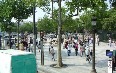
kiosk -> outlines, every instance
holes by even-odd
[[[0,73],[37,73],[36,63],[36,59],[34,54],[29,52],[25,52],[20,50],[14,50],[10,49],[8,50],[0,50]]]

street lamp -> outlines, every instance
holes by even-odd
[[[93,47],[92,60],[92,69],[91,73],[97,73],[95,67],[95,30],[97,19],[93,14],[91,21],[92,26],[93,28],[92,27],[93,31]]]
[[[36,7],[35,4],[36,0],[35,0],[33,6],[33,35],[34,33],[33,37],[33,41],[34,51],[35,56],[36,54],[36,31],[35,18],[35,11]]]

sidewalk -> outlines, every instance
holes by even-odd
[[[38,70],[43,71],[43,73],[90,73],[92,69],[92,63],[89,63],[86,61],[84,55],[83,57],[77,56],[75,56],[74,49],[71,50],[71,56],[67,56],[67,51],[66,49],[62,49],[62,60],[63,64],[65,64],[69,67],[63,68],[53,68],[49,66],[52,64],[56,64],[57,62],[58,61],[53,61],[51,60],[51,56],[48,51],[48,44],[45,44],[44,51],[44,58],[45,56],[44,61],[44,66],[41,65],[41,51],[40,53],[37,49],[37,60]],[[108,69],[107,65],[108,57],[106,55],[106,49],[116,49],[112,47],[110,47],[105,43],[100,43],[100,46],[97,46],[96,44],[96,67],[95,65],[97,73],[108,73],[107,70],[108,72],[107,68]],[[57,57],[57,47],[54,47],[55,51],[56,51],[55,58]],[[115,71],[114,73],[116,73]]]

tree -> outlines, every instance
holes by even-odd
[[[32,33],[33,32],[32,29],[33,31],[33,26],[31,22],[29,22],[31,23],[27,22],[25,23],[21,25],[20,24],[19,30],[20,28],[20,32],[25,33],[25,32]]]
[[[107,12],[107,17],[103,18],[103,21],[100,22],[103,24],[103,29],[111,31],[116,31],[116,20],[115,22],[116,18],[116,9],[112,9],[108,11]]]
[[[11,9],[12,8],[8,7],[8,3],[4,2],[5,1],[0,1],[0,21],[2,25],[1,26],[2,30],[6,31],[7,30],[7,26],[10,24],[11,24],[11,20],[12,18],[11,13]]]
[[[1,27],[2,31],[5,31],[9,33],[9,35],[10,37],[10,34],[12,31],[11,30],[14,25],[15,24],[11,22],[12,18],[12,9],[13,8],[9,7],[9,2],[3,1],[4,0],[0,1],[0,17]],[[11,44],[11,40],[9,36],[9,40],[10,47],[11,49],[11,45],[10,42]]]
[[[73,16],[75,11],[76,12],[78,12],[74,15],[78,15],[79,13],[80,12],[88,10],[88,9],[97,10],[100,8],[104,7],[106,5],[103,0],[72,0],[72,2],[68,2],[70,1],[66,2],[67,8],[70,12],[69,13],[70,16]]]
[[[14,17],[18,22],[18,50],[19,48],[19,25],[20,21],[24,20],[22,19],[27,19],[31,14],[32,16],[33,8],[33,3],[31,0],[32,3],[31,3],[27,0],[14,0],[8,1],[10,0],[5,0],[5,4],[6,2],[9,8],[10,6],[11,10],[11,14],[12,18]]]
[[[55,30],[51,19],[49,19],[46,15],[44,18],[39,20],[37,26],[39,31],[42,30],[48,33],[53,32]]]
[[[50,1],[52,0],[37,0],[36,3],[37,3],[37,7],[41,8],[43,11],[44,12],[49,13],[50,11]]]

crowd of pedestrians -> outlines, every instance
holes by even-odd
[[[90,64],[90,62],[92,59],[91,60],[93,50],[90,48],[90,45],[93,44],[93,39],[91,35],[88,35],[83,41],[82,37],[81,37],[76,34],[76,35],[71,36],[73,35],[68,35],[67,37],[63,35],[62,40],[63,49],[66,49],[67,51],[67,56],[71,56],[71,52],[72,54],[71,50],[74,49],[75,51],[75,56],[77,56],[84,57],[82,56],[86,57],[86,62],[87,60]],[[31,52],[33,52],[33,38],[31,37],[27,38],[26,36],[24,39],[23,37],[19,43],[19,48],[21,50],[25,50]],[[54,55],[55,57],[55,52],[53,43],[51,42],[50,41],[49,50],[49,54],[51,54],[53,62],[54,60],[55,62],[55,58]],[[111,48],[113,45],[116,45],[116,43],[114,40],[113,42],[111,38],[109,38],[108,43],[108,44]],[[40,49],[39,50],[40,53],[41,46],[40,45],[40,41],[36,40],[36,48]],[[97,45],[98,43],[98,47],[100,45],[99,40],[99,36],[97,35],[95,40],[96,42]],[[14,43],[17,48],[18,46],[15,44],[17,43],[17,39],[16,38],[13,44],[13,42],[9,44],[12,44],[11,47]]]
[[[85,56],[86,57],[86,61],[89,61],[90,64],[92,53],[92,48],[91,50],[89,45],[92,44],[92,40],[91,39],[87,41],[88,40],[83,40],[79,38],[81,37],[75,36],[72,37],[68,37],[68,39],[65,38],[64,44],[62,45],[64,45],[64,49],[67,49],[67,55],[70,56],[71,56],[71,49],[75,49],[75,56],[78,56],[79,54],[80,57]]]
[[[90,62],[92,59],[91,60],[92,54],[92,48],[91,50],[90,46],[93,42],[93,41],[89,36],[89,39],[86,39],[82,40],[81,37],[80,37],[76,35],[74,36],[68,36],[68,38],[64,37],[66,38],[62,38],[63,40],[63,44],[62,42],[63,48],[64,49],[68,50],[67,51],[67,56],[71,56],[71,52],[72,54],[71,50],[74,49],[75,51],[75,56],[86,57],[86,62],[87,60],[90,64]],[[54,56],[55,54],[54,48],[52,43],[50,43],[49,50],[49,54],[51,54],[52,58],[52,60],[55,60]]]
[[[19,50],[28,51],[29,52],[33,52],[33,38],[31,37],[26,37],[28,36],[21,38],[19,40]],[[15,39],[10,41],[8,39],[7,44],[7,46],[11,49],[18,49],[18,43],[16,37]],[[36,48],[38,48],[39,50],[40,53],[40,41],[39,42],[37,38],[36,41]]]

